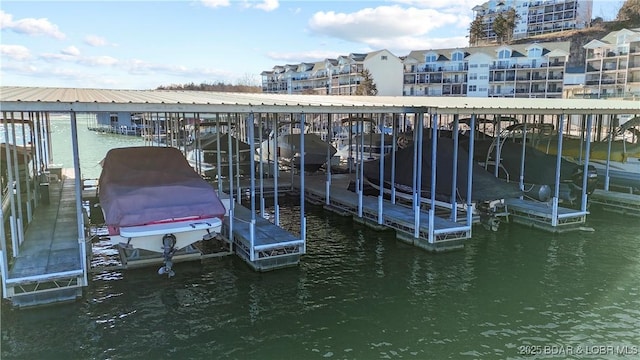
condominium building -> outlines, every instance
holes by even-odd
[[[592,40],[584,46],[586,53],[586,64],[584,92],[586,96],[601,98],[612,97],[635,97],[640,96],[640,28],[624,29],[612,32],[601,39]]]
[[[355,95],[363,79],[364,70],[368,71],[375,84],[379,96],[397,96],[402,95],[402,77],[403,67],[401,59],[387,50],[380,50],[363,54],[353,53],[333,59],[326,59],[322,61],[310,63],[303,63],[292,65],[275,65],[272,70],[261,72],[263,92],[268,93],[303,94],[344,95]]]
[[[513,30],[513,39],[524,38],[536,35],[572,29],[580,29],[588,26],[592,18],[593,0],[539,0],[535,1],[515,0],[491,0],[472,8],[475,17],[480,16],[482,20],[484,35],[479,39],[489,43],[498,40],[493,29],[494,20],[499,16],[504,16],[507,11],[514,9],[517,16]]]
[[[570,42],[551,42],[526,44],[412,51],[404,60],[403,96],[458,96],[481,97],[531,97],[558,98],[562,97],[563,76],[569,56]]]

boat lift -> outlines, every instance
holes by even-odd
[[[351,201],[351,192],[332,186],[333,178],[329,167],[326,177],[324,192],[317,188],[311,187],[307,192],[307,197],[319,201],[324,201],[325,208],[341,213],[353,215],[354,220],[364,223],[378,229],[392,228],[399,239],[430,251],[439,252],[462,248],[464,240],[471,238],[472,217],[470,200],[472,171],[468,171],[468,199],[465,226],[457,223],[457,208],[455,200],[451,209],[451,219],[444,219],[436,216],[436,199],[435,201],[437,129],[438,117],[434,110],[429,122],[433,130],[431,178],[431,198],[429,210],[423,212],[420,194],[420,187],[422,176],[422,138],[425,125],[425,111],[415,114],[418,121],[414,127],[414,142],[420,146],[414,147],[413,166],[417,170],[413,172],[412,205],[410,209],[396,204],[397,199],[395,188],[392,187],[390,200],[385,200],[384,183],[384,156],[380,157],[379,193],[375,201],[364,194],[364,172],[361,163],[356,167],[356,202]],[[391,153],[391,183],[395,183],[395,172],[396,168],[395,157],[396,147],[394,146]],[[384,133],[381,132],[381,146],[384,147]],[[398,135],[394,126],[393,139]],[[358,151],[365,151],[362,143]],[[364,158],[362,153],[355,157]],[[457,163],[457,154],[454,158],[454,163]],[[472,166],[471,159],[468,166]],[[365,137],[360,137],[361,142]]]

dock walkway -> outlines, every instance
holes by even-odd
[[[433,215],[426,211],[422,210],[417,213],[419,218],[416,238],[416,226],[414,210],[405,206],[392,203],[388,200],[382,200],[382,213],[379,217],[379,197],[362,196],[362,218],[360,218],[358,194],[347,189],[348,180],[346,177],[334,175],[329,186],[330,195],[327,203],[326,176],[306,176],[304,189],[306,198],[324,204],[325,208],[339,213],[352,215],[354,219],[377,228],[386,228],[395,230],[397,238],[414,245],[430,251],[445,251],[462,248],[465,240],[471,237],[471,226],[464,225]],[[298,186],[299,181],[293,181],[294,186]]]
[[[586,221],[587,211],[584,212],[558,206],[557,209],[557,214],[554,215],[553,204],[544,202],[533,201],[516,198],[505,199],[505,203],[510,214],[513,222],[533,227],[542,230],[555,233],[562,233],[572,231],[583,230],[583,226]]]
[[[28,224],[25,233],[25,239],[19,248],[19,252],[10,269],[6,280],[7,296],[17,306],[23,306],[40,305],[52,302],[71,301],[81,296],[85,277],[79,241],[75,196],[75,182],[73,178],[63,177],[60,181],[49,184],[49,204],[41,203],[35,209],[32,222]]]
[[[235,203],[233,217],[233,223],[231,227],[229,215],[224,219],[222,234],[225,238],[230,238],[228,231],[232,228],[234,249],[236,254],[244,260],[256,271],[267,271],[285,267],[294,266],[299,263],[300,256],[306,252],[305,240],[290,233],[266,219],[258,215],[255,216],[255,223],[252,231],[252,219],[251,210]],[[253,242],[251,239],[253,234]]]
[[[608,191],[600,189],[596,189],[590,197],[590,203],[600,205],[603,210],[620,214],[625,215],[640,217],[640,195],[636,194],[616,192],[614,191]]]

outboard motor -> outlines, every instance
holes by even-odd
[[[158,274],[161,275],[166,274],[170,277],[174,276],[175,272],[172,269],[172,258],[176,251],[175,246],[177,241],[175,235],[171,234],[165,234],[162,239],[163,243],[163,249],[164,265],[158,270]]]
[[[596,189],[598,181],[598,174],[596,168],[592,165],[588,165],[587,172],[587,187],[586,192],[588,196]],[[574,191],[581,193],[583,182],[583,166],[577,167],[572,175],[572,180]]]

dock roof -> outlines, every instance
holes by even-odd
[[[296,95],[256,93],[239,93],[173,90],[127,90],[105,89],[1,86],[0,91],[0,107],[2,111],[97,112],[131,111],[136,112],[197,112],[202,113],[235,112],[241,113],[260,112],[285,113],[292,112],[317,113],[363,113],[424,112],[450,114],[563,114],[640,114],[640,102],[624,100],[582,99],[483,98],[461,97],[374,96]]]

